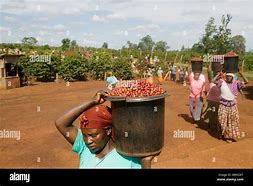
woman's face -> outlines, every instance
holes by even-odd
[[[227,75],[226,76],[226,82],[228,83],[232,83],[233,79],[233,76]]]
[[[108,141],[110,140],[111,128],[105,129],[89,129],[85,128],[80,130],[82,130],[82,132],[84,141],[87,146],[90,150],[91,151],[96,154],[100,153],[104,148]]]
[[[194,75],[194,79],[197,80],[199,79],[200,75],[200,73],[195,72]]]

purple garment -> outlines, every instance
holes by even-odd
[[[217,102],[221,101],[220,100],[221,91],[219,87],[215,84],[214,83],[210,83],[208,92],[207,97],[206,99],[210,101]]]
[[[234,96],[237,96],[238,95],[240,90],[245,87],[244,83],[238,80],[236,80],[231,83],[227,83],[228,86]],[[233,106],[237,103],[236,100],[237,99],[235,99],[231,101],[224,99],[221,95],[220,97],[220,103],[224,105],[225,106],[229,106],[227,107]],[[220,88],[222,84],[223,81],[220,79],[218,82],[217,86]]]

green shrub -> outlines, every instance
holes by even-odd
[[[59,75],[66,81],[85,80],[86,80],[87,76],[88,69],[89,65],[88,60],[79,55],[74,55],[72,56],[67,56],[63,61],[59,68]]]
[[[103,52],[98,52],[97,54],[96,52],[91,61],[90,60],[89,71],[93,79],[98,80],[103,80],[105,77],[105,73],[111,70],[112,69],[112,65],[111,56],[109,53]]]
[[[129,80],[133,78],[133,76],[131,64],[127,58],[117,58],[112,61],[112,70],[114,74],[118,79]]]
[[[19,58],[17,62],[17,65],[19,69],[19,74],[26,79],[29,77],[32,77],[40,81],[50,81],[54,80],[55,76],[55,75],[58,71],[58,67],[60,63],[60,61],[59,57],[53,56],[50,57],[51,61],[46,62],[38,61],[33,61],[32,57],[30,56],[23,56]]]

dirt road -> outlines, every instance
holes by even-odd
[[[65,111],[92,97],[97,90],[105,88],[104,82],[100,81],[88,81],[71,83],[67,87],[65,83],[38,83],[37,85],[8,90],[0,90],[0,130],[16,131],[20,131],[20,140],[13,138],[0,138],[0,168],[78,168],[79,163],[79,159],[77,155],[71,151],[71,147],[56,129],[53,121]],[[189,122],[188,99],[189,91],[187,87],[167,81],[163,86],[171,95],[166,98],[165,139],[165,145],[160,155],[156,158],[152,164],[153,168],[237,168],[253,168],[253,105],[253,83],[251,82],[245,91],[246,97],[238,96],[238,101],[241,129],[245,137],[238,142],[229,144],[216,138],[213,134],[208,132],[205,125],[197,129]],[[194,138],[178,138],[174,136],[175,131],[192,131],[194,134]],[[76,121],[77,126],[79,121]]]

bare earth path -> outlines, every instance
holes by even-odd
[[[90,98],[95,94],[97,90],[105,88],[104,82],[100,81],[70,83],[70,87],[63,83],[39,83],[33,86],[9,90],[0,90],[0,130],[19,130],[21,133],[21,140],[0,138],[0,168],[78,168],[79,160],[77,155],[71,151],[71,147],[60,134],[56,129],[54,125],[54,120],[67,110]],[[165,139],[165,145],[160,155],[156,158],[152,164],[153,168],[253,168],[253,83],[251,82],[245,91],[247,99],[240,96],[237,98],[239,108],[241,129],[244,133],[245,137],[236,143],[229,144],[217,138],[206,130],[204,123],[201,128],[196,129],[189,121],[188,100],[189,89],[181,85],[166,81],[163,86],[172,95],[166,98]],[[173,137],[173,132],[178,130],[194,131],[195,137],[192,141],[190,138],[177,138]],[[79,121],[76,121],[77,126]]]

